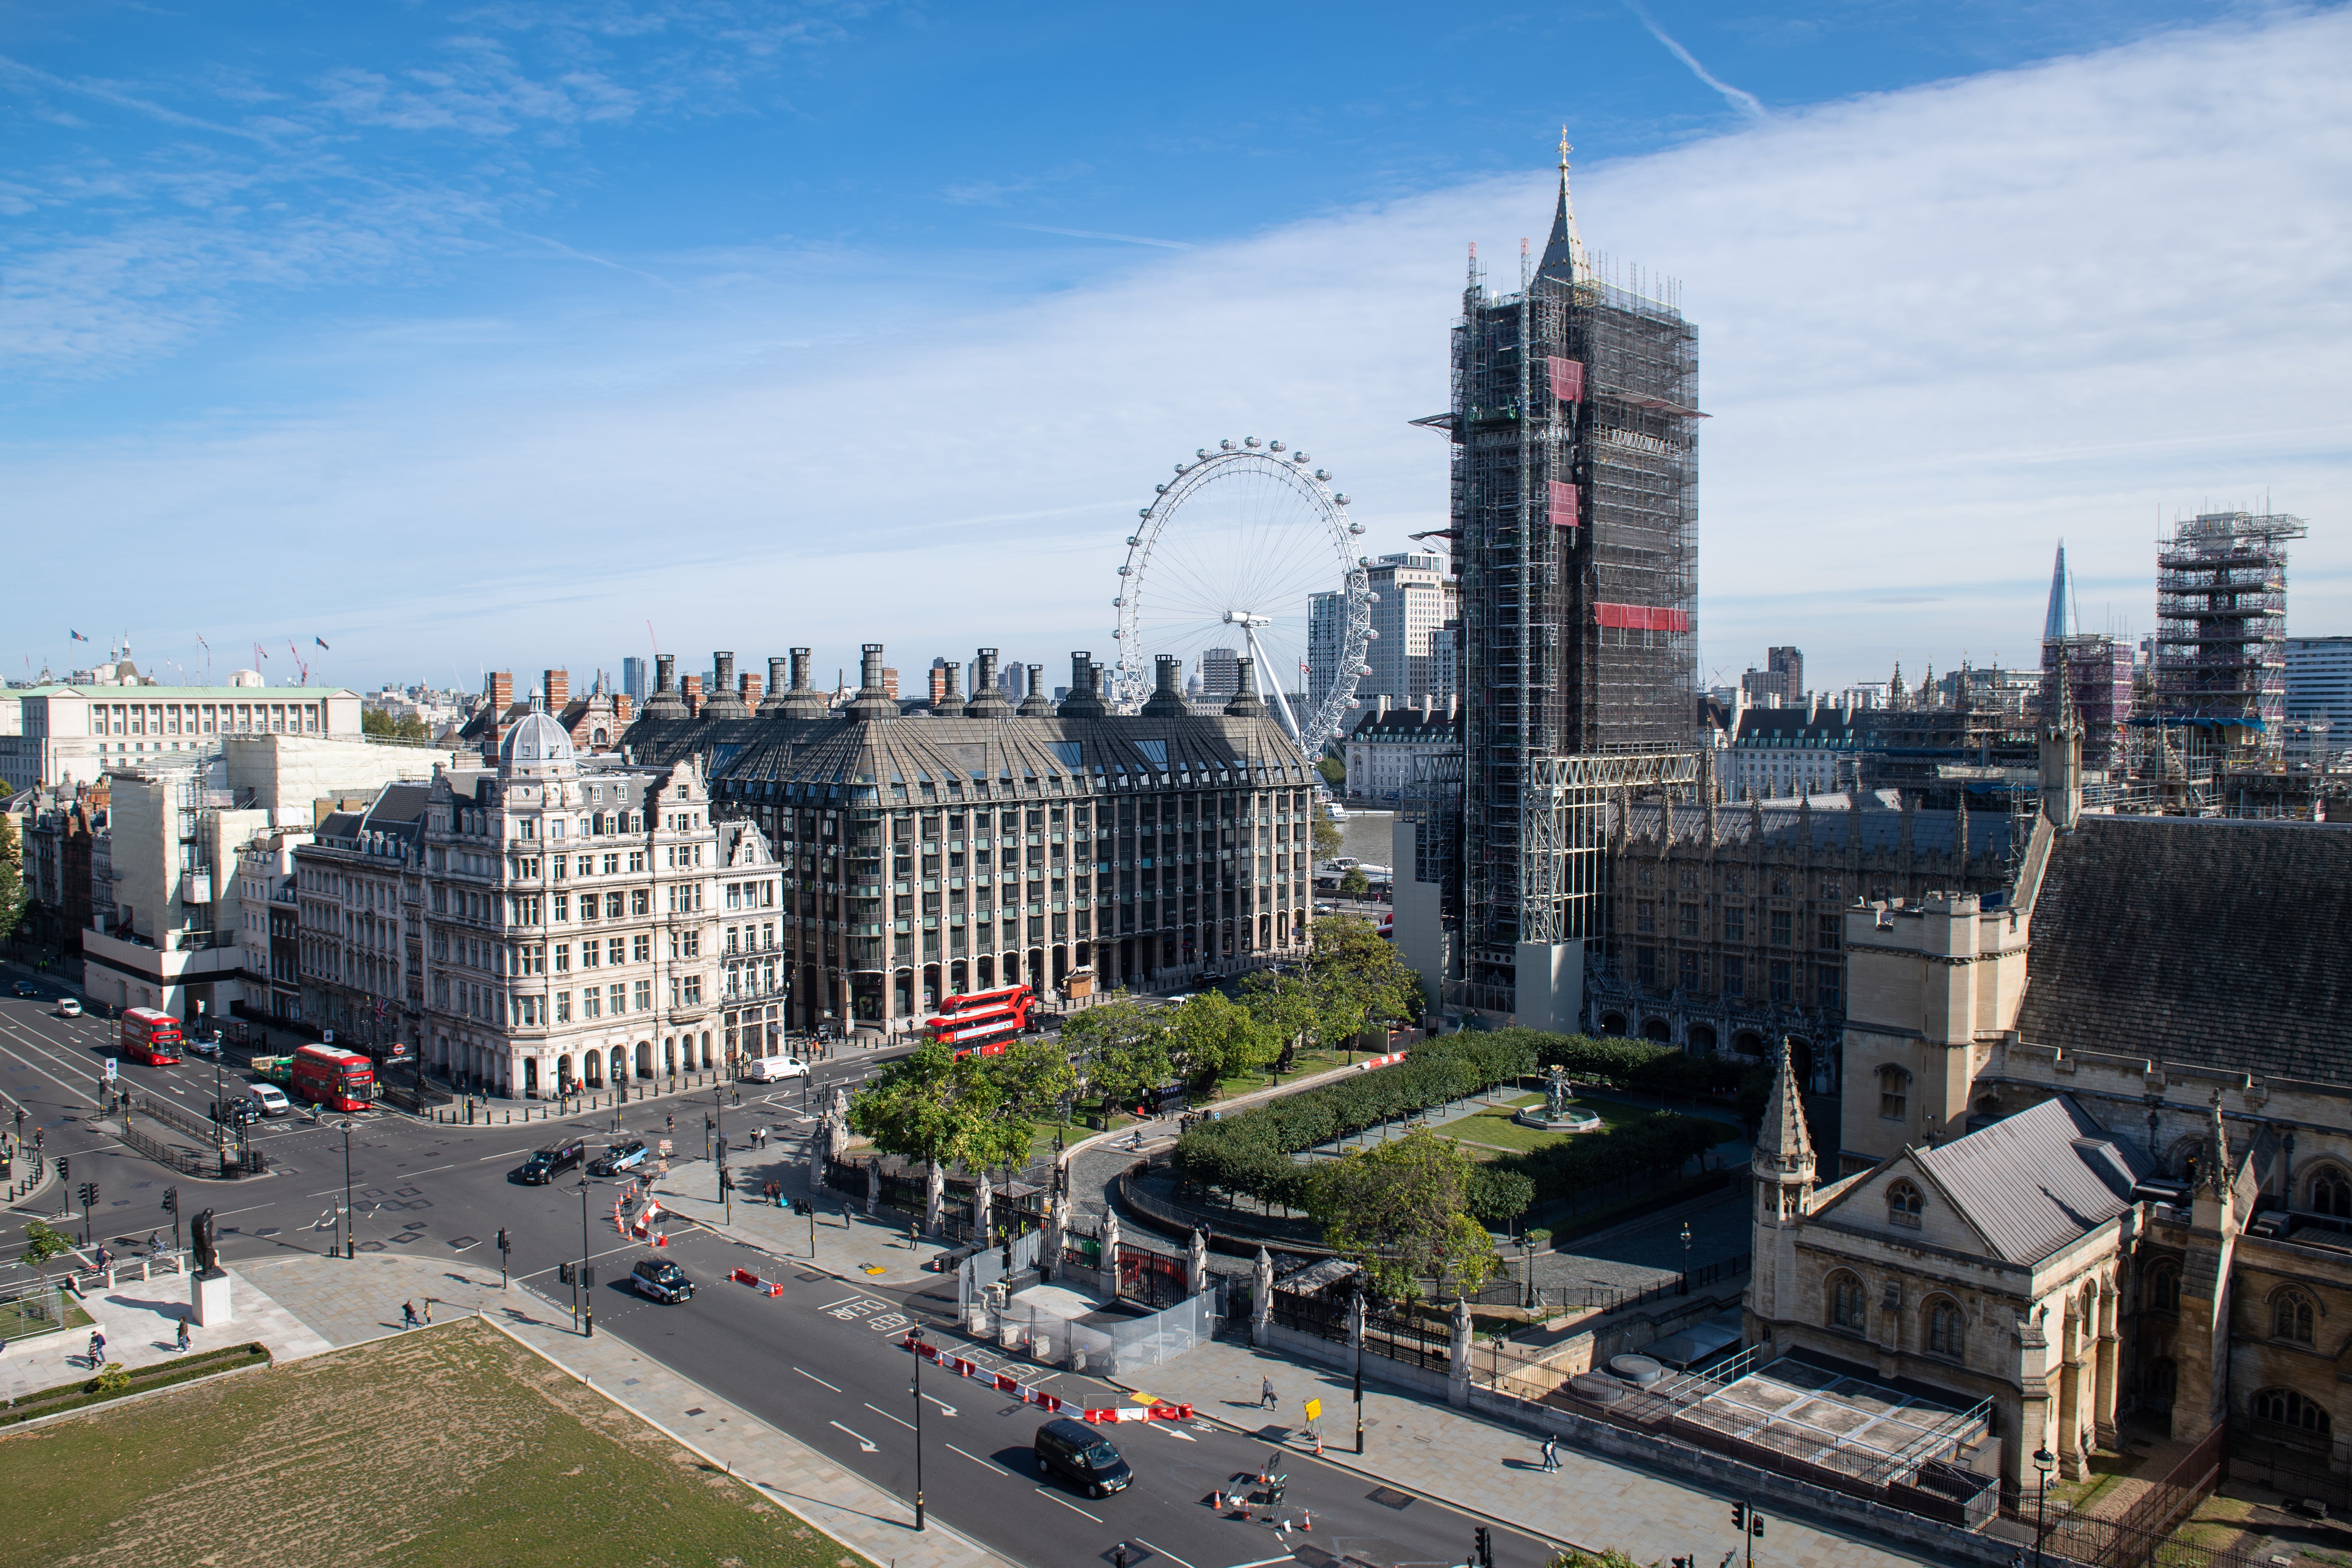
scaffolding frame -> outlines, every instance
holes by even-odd
[[[1519,941],[1566,941],[1598,933],[1587,910],[1599,887],[1592,814],[1580,803],[1588,760],[1673,753],[1690,744],[1696,723],[1696,333],[1675,305],[1599,276],[1528,279],[1524,257],[1519,293],[1490,299],[1474,263],[1453,341],[1452,515],[1461,574],[1465,704],[1462,845],[1465,963],[1488,983],[1507,984]],[[1579,395],[1557,396],[1553,360],[1580,366]]]
[[[2169,537],[2159,542],[2157,632],[2153,676],[2153,710],[2162,718],[2233,721],[2264,731],[2266,750],[2276,748],[2284,718],[2284,662],[2287,542],[2307,536],[2307,524],[2293,515],[2210,512],[2176,523]]]
[[[1695,791],[1704,779],[1702,755],[1696,752],[1624,752],[1540,758],[1535,766],[1539,806],[1531,815],[1528,842],[1528,888],[1519,917],[1523,941],[1561,943],[1599,940],[1606,931],[1599,903],[1604,894],[1609,799],[1613,793],[1633,790]]]

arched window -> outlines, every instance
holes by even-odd
[[[2272,1388],[2257,1392],[2252,1398],[2252,1411],[2257,1420],[2296,1432],[2325,1436],[2331,1432],[2331,1417],[2323,1407],[2292,1389]]]
[[[2309,1207],[2317,1213],[2352,1219],[2352,1180],[2342,1169],[2331,1165],[2319,1167],[2309,1178]]]
[[[1864,1286],[1859,1278],[1850,1273],[1840,1271],[1830,1278],[1831,1326],[1863,1331],[1867,1329],[1867,1299]]]
[[[1916,1184],[1906,1180],[1893,1183],[1887,1191],[1887,1209],[1889,1223],[1916,1229],[1921,1223],[1922,1195]]]
[[[1925,1314],[1927,1348],[1932,1353],[1958,1360],[1963,1358],[1965,1340],[1964,1317],[1958,1306],[1948,1299],[1936,1298],[1927,1304]]]
[[[2143,1296],[2143,1306],[2145,1310],[2167,1312],[2179,1312],[2180,1280],[2179,1266],[2168,1261],[2156,1264],[2147,1272]]]
[[[2299,1291],[2289,1289],[2280,1292],[2273,1300],[2273,1337],[2306,1344],[2312,1343],[2315,1337],[2315,1312],[2311,1299]]]
[[[1913,1075],[1899,1066],[1889,1064],[1878,1069],[1882,1118],[1897,1121],[1907,1121],[1907,1095]]]

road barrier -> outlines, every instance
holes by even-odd
[[[782,1297],[784,1288],[780,1282],[764,1281],[748,1270],[738,1268],[731,1270],[729,1277],[730,1280],[750,1286],[771,1298]]]
[[[1192,1419],[1193,1405],[1154,1403],[1151,1406],[1091,1408],[1022,1384],[1009,1374],[993,1371],[968,1359],[951,1354],[927,1341],[903,1340],[898,1342],[951,1373],[990,1385],[993,1390],[1056,1415],[1074,1416],[1092,1424],[1111,1424],[1125,1421]]]

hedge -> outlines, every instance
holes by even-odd
[[[12,1425],[155,1390],[255,1364],[268,1363],[272,1358],[267,1347],[257,1342],[216,1351],[208,1352],[131,1370],[129,1382],[119,1391],[99,1391],[97,1376],[28,1394],[0,1412],[0,1426]]]
[[[1691,1058],[1677,1049],[1647,1041],[1555,1035],[1519,1027],[1438,1037],[1413,1048],[1406,1062],[1284,1097],[1241,1114],[1197,1125],[1180,1138],[1172,1158],[1177,1173],[1198,1184],[1299,1209],[1307,1209],[1313,1171],[1294,1159],[1297,1152],[1559,1065],[1571,1079],[1597,1080],[1664,1093],[1711,1089],[1729,1068],[1729,1085],[1738,1083],[1737,1065]],[[1527,1178],[1536,1202],[1546,1202],[1623,1176],[1669,1173],[1717,1141],[1721,1128],[1702,1119],[1659,1113],[1604,1133],[1588,1134],[1543,1150],[1489,1162],[1481,1168]],[[1499,1192],[1482,1183],[1479,1218],[1498,1225],[1510,1216],[1486,1212],[1518,1184],[1507,1182]]]
[[[1276,1100],[1235,1116],[1198,1124],[1180,1138],[1172,1158],[1176,1170],[1192,1182],[1304,1209],[1310,1172],[1292,1158],[1295,1153],[1528,1075],[1538,1066],[1531,1031],[1447,1035],[1416,1046],[1404,1063],[1353,1076]]]

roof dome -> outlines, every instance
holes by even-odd
[[[532,710],[509,729],[500,743],[499,764],[502,773],[520,768],[573,764],[575,758],[573,746],[565,730],[541,710],[534,697]]]

